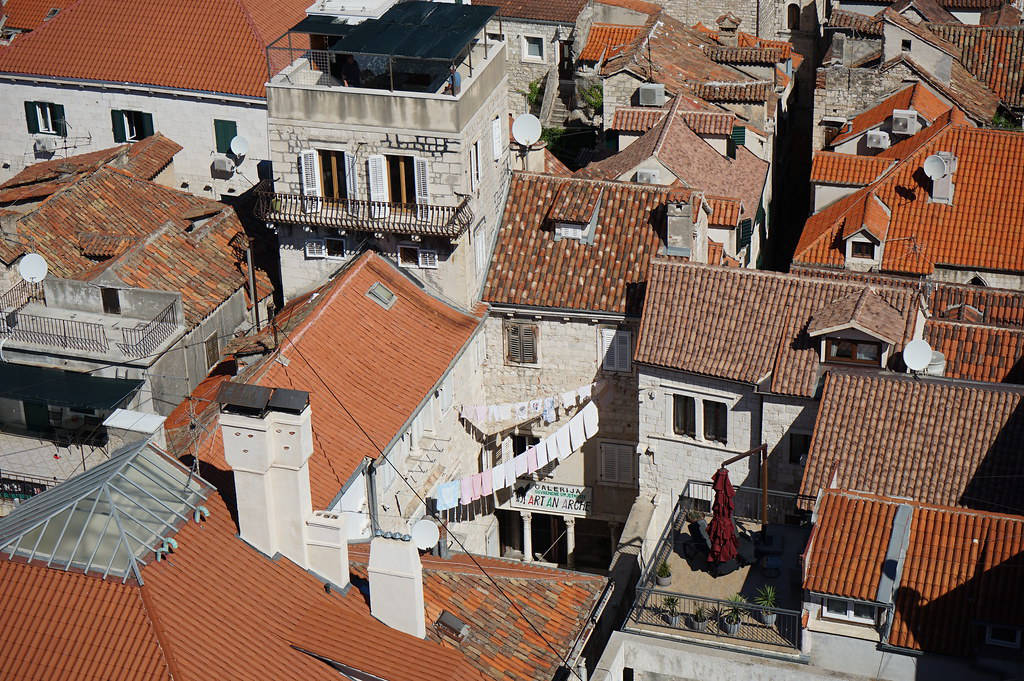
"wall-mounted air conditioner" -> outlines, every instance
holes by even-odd
[[[872,130],[867,133],[866,140],[866,146],[870,149],[884,149],[889,148],[891,143],[889,134],[887,132],[879,130]]]
[[[912,135],[917,133],[921,128],[917,114],[913,109],[905,110],[893,110],[891,128],[894,133],[902,135]]]
[[[53,153],[56,149],[56,139],[51,136],[40,136],[35,138],[34,143],[34,151],[38,153]]]
[[[233,173],[235,169],[235,165],[233,161],[225,156],[219,156],[214,159],[212,166],[213,172],[218,175],[229,175]]]
[[[663,84],[653,83],[646,83],[639,86],[639,104],[642,106],[653,106],[660,107],[664,105],[665,101],[665,88]]]

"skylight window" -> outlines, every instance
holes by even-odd
[[[397,298],[396,294],[379,282],[375,282],[370,288],[366,295],[384,309],[391,309]]]

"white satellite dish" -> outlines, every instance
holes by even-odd
[[[43,281],[47,275],[48,269],[47,263],[41,255],[34,253],[29,253],[22,258],[19,264],[19,272],[23,279],[32,283],[37,283]]]
[[[948,174],[949,169],[946,160],[937,154],[934,154],[927,157],[924,162],[923,167],[925,173],[930,179],[935,180],[940,179]]]
[[[424,550],[429,549],[437,545],[440,535],[438,527],[432,520],[426,519],[421,519],[412,526],[412,538],[419,549]]]
[[[512,130],[512,135],[516,142],[524,146],[531,146],[540,139],[541,131],[541,124],[538,118],[531,114],[522,114],[513,121]]]
[[[909,370],[916,371],[921,371],[925,369],[932,360],[932,350],[928,342],[922,339],[918,339],[910,342],[905,347],[902,353],[903,359]]]
[[[243,136],[234,136],[230,142],[230,150],[235,156],[242,157],[246,156],[249,149],[248,141]]]

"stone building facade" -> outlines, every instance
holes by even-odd
[[[872,68],[853,68],[836,64],[817,69],[814,98],[812,149],[817,150],[825,148],[829,141],[830,130],[838,130],[837,126],[829,126],[826,119],[850,119],[875,105],[898,90],[912,75],[909,69],[902,64],[898,64],[883,72]]]

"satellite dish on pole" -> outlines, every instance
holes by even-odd
[[[909,370],[916,371],[922,371],[928,366],[932,359],[932,350],[928,342],[922,339],[918,339],[907,344],[903,350],[902,355],[904,361]]]
[[[19,264],[19,272],[23,279],[32,283],[39,283],[46,277],[48,270],[48,266],[45,260],[41,255],[34,253],[29,253],[22,258]]]
[[[512,135],[515,141],[524,146],[531,146],[539,140],[541,133],[541,124],[538,118],[531,114],[522,114],[513,121],[512,130]]]
[[[437,545],[440,535],[437,525],[432,521],[428,519],[422,519],[412,526],[412,538],[419,549],[424,550],[429,549]]]
[[[927,157],[924,162],[923,167],[925,173],[930,179],[935,180],[943,178],[950,172],[946,160],[937,154],[934,154]]]
[[[243,136],[234,136],[230,142],[230,150],[236,157],[244,157],[248,153],[249,147],[248,141]]]

